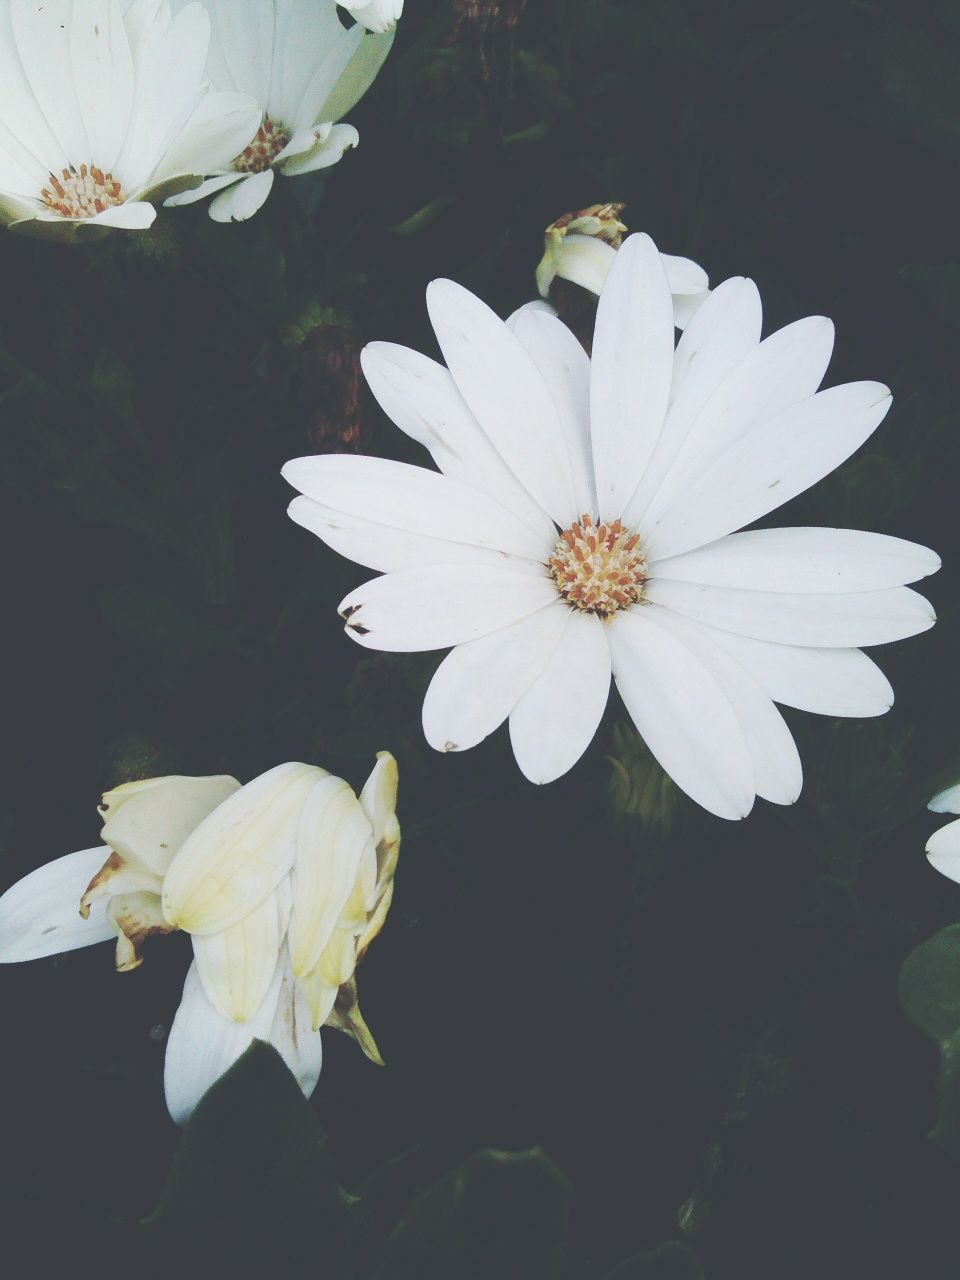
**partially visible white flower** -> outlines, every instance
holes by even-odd
[[[144,938],[181,928],[192,934],[194,957],[167,1044],[165,1080],[168,1109],[178,1123],[185,1121],[206,1089],[258,1038],[274,1043],[307,1095],[314,1089],[323,1059],[319,1029],[323,1024],[347,1031],[374,1062],[382,1059],[359,1010],[354,972],[367,947],[380,930],[390,904],[401,837],[396,817],[397,769],[392,756],[381,752],[359,799],[345,782],[313,766],[295,763],[278,766],[243,787],[233,778],[164,777],[128,784],[106,794],[101,801],[104,845],[65,856],[29,874],[0,897],[0,963],[37,959],[116,937],[118,971],[139,966]]]
[[[157,202],[221,166],[251,141],[259,125],[259,108],[247,95],[211,92],[203,73],[209,41],[209,18],[201,3],[190,3],[175,18],[161,0],[134,0],[124,15],[118,0],[5,0],[0,6],[0,218],[11,227],[66,239],[88,228],[146,229],[154,222]]]
[[[625,207],[621,202],[591,206],[576,213],[565,214],[546,229],[544,255],[536,271],[537,287],[542,298],[548,301],[551,286],[557,277],[578,285],[599,296],[624,234],[629,230],[619,217]],[[709,293],[709,279],[702,267],[687,258],[661,254],[674,304],[675,327],[684,329]]]
[[[404,0],[341,0],[342,7],[352,14],[367,30],[376,33],[383,33],[393,29],[403,13]]]
[[[926,846],[929,863],[938,871],[954,881],[960,883],[960,818],[941,828],[931,836]],[[929,801],[928,808],[934,812],[941,813],[960,814],[960,782],[939,792]]]
[[[729,819],[745,817],[758,795],[777,803],[795,802],[803,782],[799,753],[775,702],[827,715],[878,715],[893,703],[890,683],[860,648],[900,640],[934,625],[931,604],[905,585],[937,570],[940,558],[926,548],[889,536],[834,528],[745,528],[819,482],[861,446],[884,418],[891,401],[889,388],[871,381],[819,389],[832,354],[833,326],[824,316],[802,319],[761,340],[761,301],[754,282],[736,276],[710,293],[675,346],[674,307],[663,259],[648,236],[635,234],[616,252],[598,304],[591,359],[559,318],[527,306],[506,322],[453,281],[433,281],[426,301],[446,367],[401,346],[375,342],[363,351],[363,370],[382,408],[405,433],[427,448],[441,472],[379,458],[328,455],[290,461],[283,474],[298,492],[289,515],[337,551],[382,574],[351,592],[339,605],[348,636],[364,647],[398,652],[449,649],[426,693],[422,719],[427,740],[441,752],[472,748],[507,721],[516,761],[529,780],[542,784],[561,777],[582,756],[602,720],[613,676],[629,715],[652,753],[679,787],[710,812]]]
[[[243,221],[254,215],[269,197],[277,171],[290,178],[335,165],[347,149],[358,146],[359,136],[354,126],[340,122],[371,86],[393,44],[395,30],[376,27],[385,34],[369,34],[359,22],[347,30],[340,20],[334,0],[207,0],[214,26],[207,72],[215,88],[253,95],[262,110],[262,123],[254,140],[208,173],[208,181],[167,201],[171,205],[183,205],[214,195],[209,208],[210,217],[219,222]],[[187,0],[173,0],[175,9]]]

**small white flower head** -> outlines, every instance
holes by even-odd
[[[599,296],[616,254],[628,229],[620,216],[626,206],[622,203],[606,203],[563,215],[546,228],[544,254],[536,272],[537,287],[542,299],[549,300],[551,287],[556,278],[564,279]],[[684,329],[709,293],[709,278],[701,266],[686,258],[663,254],[662,260],[674,302],[674,319],[676,327]]]
[[[154,223],[157,203],[225,163],[251,140],[259,124],[259,110],[252,98],[236,93],[211,93],[204,74],[209,38],[209,20],[203,5],[192,2],[174,17],[161,0],[134,0],[123,10],[119,0],[8,0],[0,6],[0,219],[19,230],[64,239],[110,228],[142,230]]]
[[[192,190],[171,197],[169,205],[188,204],[212,195],[209,216],[219,222],[243,221],[254,215],[268,199],[277,172],[291,178],[332,166],[360,140],[354,126],[340,122],[372,85],[394,41],[394,22],[368,30],[358,22],[347,30],[331,0],[206,0],[214,27],[207,72],[215,88],[252,95],[262,111],[262,122],[255,138],[215,170],[207,170],[208,180]],[[175,10],[187,0],[173,0]]]
[[[386,33],[394,28],[402,15],[404,0],[341,0],[341,5],[369,31],[375,33]]]
[[[283,472],[298,493],[289,515],[333,548],[383,575],[352,591],[339,605],[349,637],[364,647],[395,651],[450,649],[430,684],[423,707],[424,735],[441,752],[473,748],[506,720],[518,765],[531,782],[549,783],[571,769],[593,739],[607,704],[611,678],[648,749],[682,790],[712,813],[732,820],[746,816],[758,795],[782,805],[796,801],[803,780],[797,748],[776,703],[831,716],[875,716],[889,709],[894,695],[884,675],[860,649],[916,635],[935,622],[930,603],[904,585],[937,570],[940,559],[926,548],[893,537],[832,528],[744,529],[817,483],[859,448],[883,419],[891,402],[887,387],[868,381],[819,391],[832,351],[834,327],[822,316],[800,320],[761,340],[761,302],[754,283],[739,277],[725,281],[706,298],[675,347],[674,302],[664,261],[649,237],[635,234],[616,251],[598,303],[592,360],[558,317],[527,305],[504,323],[482,301],[449,280],[430,284],[427,305],[446,367],[401,346],[375,342],[363,352],[364,374],[386,414],[430,453],[439,471],[375,458],[327,455],[290,461]]]
[[[166,1102],[175,1121],[185,1121],[204,1092],[258,1037],[275,1045],[308,1096],[316,1085],[322,1061],[320,1027],[327,1024],[350,1034],[375,1063],[382,1059],[358,1007],[355,966],[382,927],[391,901],[401,838],[395,810],[398,776],[394,757],[382,752],[359,798],[345,782],[316,767],[294,762],[276,767],[243,787],[233,778],[160,777],[115,788],[101,799],[103,845],[65,856],[32,872],[0,897],[0,963],[34,959],[117,938],[116,969],[126,971],[140,965],[144,938],[181,929],[192,934],[194,956],[168,1042],[165,1071]]]
[[[926,850],[929,862],[937,871],[960,884],[960,818],[943,826],[931,836],[926,846]],[[939,792],[929,802],[928,807],[932,812],[941,813],[960,814],[960,782]]]

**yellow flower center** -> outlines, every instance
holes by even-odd
[[[548,565],[561,597],[572,606],[604,618],[641,601],[647,566],[640,545],[639,535],[623,527],[619,520],[594,525],[589,515],[585,515],[561,534]]]
[[[59,178],[51,173],[48,186],[41,191],[41,199],[53,211],[66,218],[89,218],[104,212],[107,208],[123,204],[125,199],[120,182],[110,173],[105,173],[95,166],[83,163],[79,168],[63,169]]]
[[[265,115],[256,136],[248,146],[233,162],[233,169],[245,173],[259,173],[269,168],[290,141],[290,133],[284,126]]]

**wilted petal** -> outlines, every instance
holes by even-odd
[[[186,839],[213,810],[241,786],[237,780],[228,776],[191,777],[167,776],[126,783],[104,794],[98,806],[105,821],[101,835],[104,842],[127,863],[160,876],[166,873],[175,855]]]
[[[141,891],[112,896],[107,905],[107,918],[117,931],[117,944],[115,966],[118,972],[126,972],[136,968],[142,963],[142,946],[148,936],[170,934],[174,929],[163,916],[160,897],[157,892]]]

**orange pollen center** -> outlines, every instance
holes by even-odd
[[[605,618],[640,601],[647,567],[640,545],[639,535],[623,527],[619,520],[594,525],[589,515],[585,515],[561,534],[548,565],[561,597],[572,606]]]
[[[59,178],[51,173],[48,186],[41,191],[41,198],[48,207],[63,217],[80,219],[93,217],[111,207],[123,204],[125,199],[120,182],[110,173],[105,173],[95,166],[83,163],[78,170],[72,167],[63,169]]]
[[[290,141],[290,133],[284,126],[265,115],[256,136],[250,144],[233,162],[233,169],[245,173],[259,173],[269,168]]]

